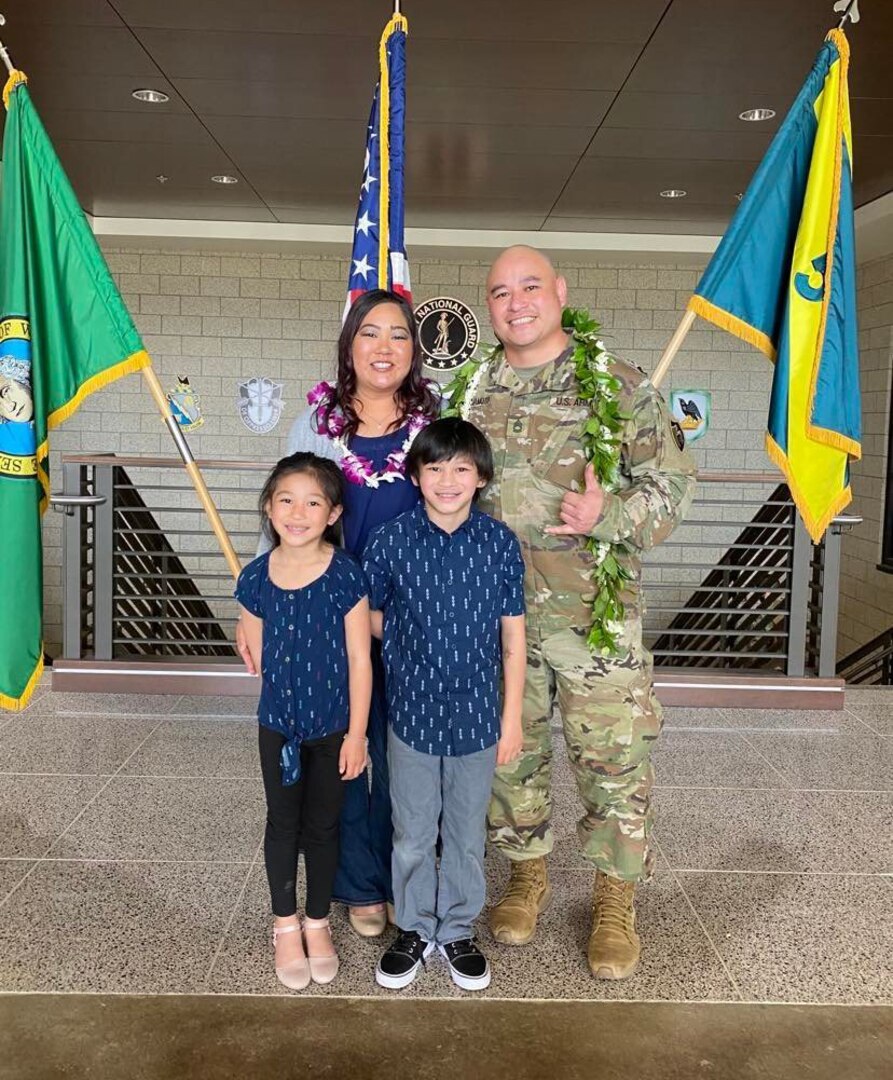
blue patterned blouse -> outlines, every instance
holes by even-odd
[[[443,756],[471,754],[494,744],[499,738],[500,617],[524,614],[523,582],[524,566],[518,540],[509,528],[477,510],[451,535],[431,522],[422,504],[372,532],[363,557],[373,609],[384,611],[383,649],[386,669],[389,719],[396,735],[416,751]]]
[[[357,561],[343,551],[335,549],[328,569],[318,578],[303,588],[281,589],[268,577],[269,553],[262,554],[241,571],[234,597],[251,613],[264,620],[261,663],[262,687],[258,709],[258,722],[286,737],[281,755],[282,785],[293,785],[300,777],[300,746],[303,740],[318,738],[349,727],[348,670],[344,618],[369,591]]]

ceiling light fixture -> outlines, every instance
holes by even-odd
[[[238,178],[234,176],[226,174],[219,174],[211,176],[211,180],[216,183],[224,185],[238,184]]]
[[[168,182],[169,178],[166,174],[161,173],[156,175],[156,179],[158,183],[163,185]]]
[[[661,198],[672,199],[677,199],[687,197],[687,190],[672,188],[663,190],[659,193]]]
[[[748,122],[759,122],[768,120],[773,118],[776,114],[775,110],[768,108],[752,108],[744,111],[739,114],[739,119]]]
[[[169,95],[159,90],[144,88],[146,89],[138,89],[132,92],[132,97],[141,102],[154,104],[167,103],[170,99]]]

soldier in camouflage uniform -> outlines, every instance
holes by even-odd
[[[485,369],[467,405],[467,417],[487,433],[494,449],[495,478],[481,500],[481,508],[507,523],[520,539],[525,562],[529,653],[524,708],[524,750],[518,760],[497,770],[489,813],[490,841],[512,861],[512,875],[505,894],[491,911],[491,928],[497,940],[520,945],[533,938],[537,916],[552,899],[544,862],[554,843],[550,825],[551,715],[557,697],[571,766],[584,810],[577,829],[584,856],[596,869],[593,928],[588,947],[588,961],[595,977],[624,978],[634,970],[640,954],[633,907],[635,885],[649,874],[652,771],[649,755],[662,726],[661,710],[652,690],[652,660],[642,641],[641,554],[664,540],[682,519],[692,499],[696,470],[662,398],[639,369],[615,359],[610,370],[621,382],[620,406],[627,419],[622,435],[620,488],[615,494],[603,491],[585,460],[579,434],[588,415],[586,403],[577,400],[575,374],[561,322],[567,287],[544,254],[517,246],[501,253],[486,282],[491,323],[504,348]],[[592,559],[582,543],[589,536],[620,546],[619,559],[632,575],[624,595],[625,617],[617,655],[604,657],[589,650],[586,638],[591,621]]]

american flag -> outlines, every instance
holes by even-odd
[[[391,289],[411,300],[409,269],[404,240],[404,133],[405,111],[405,51],[408,23],[403,15],[395,14],[384,29],[380,43],[380,76],[374,95],[368,128],[363,177],[355,226],[345,314],[355,299],[365,291],[376,288]]]

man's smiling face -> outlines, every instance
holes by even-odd
[[[561,329],[561,314],[567,298],[566,282],[556,272],[547,258],[533,249],[520,246],[511,248],[501,254],[494,263],[487,280],[487,300],[491,323],[496,334],[505,347],[509,361],[535,364],[544,363],[558,355],[564,349],[564,335]]]

